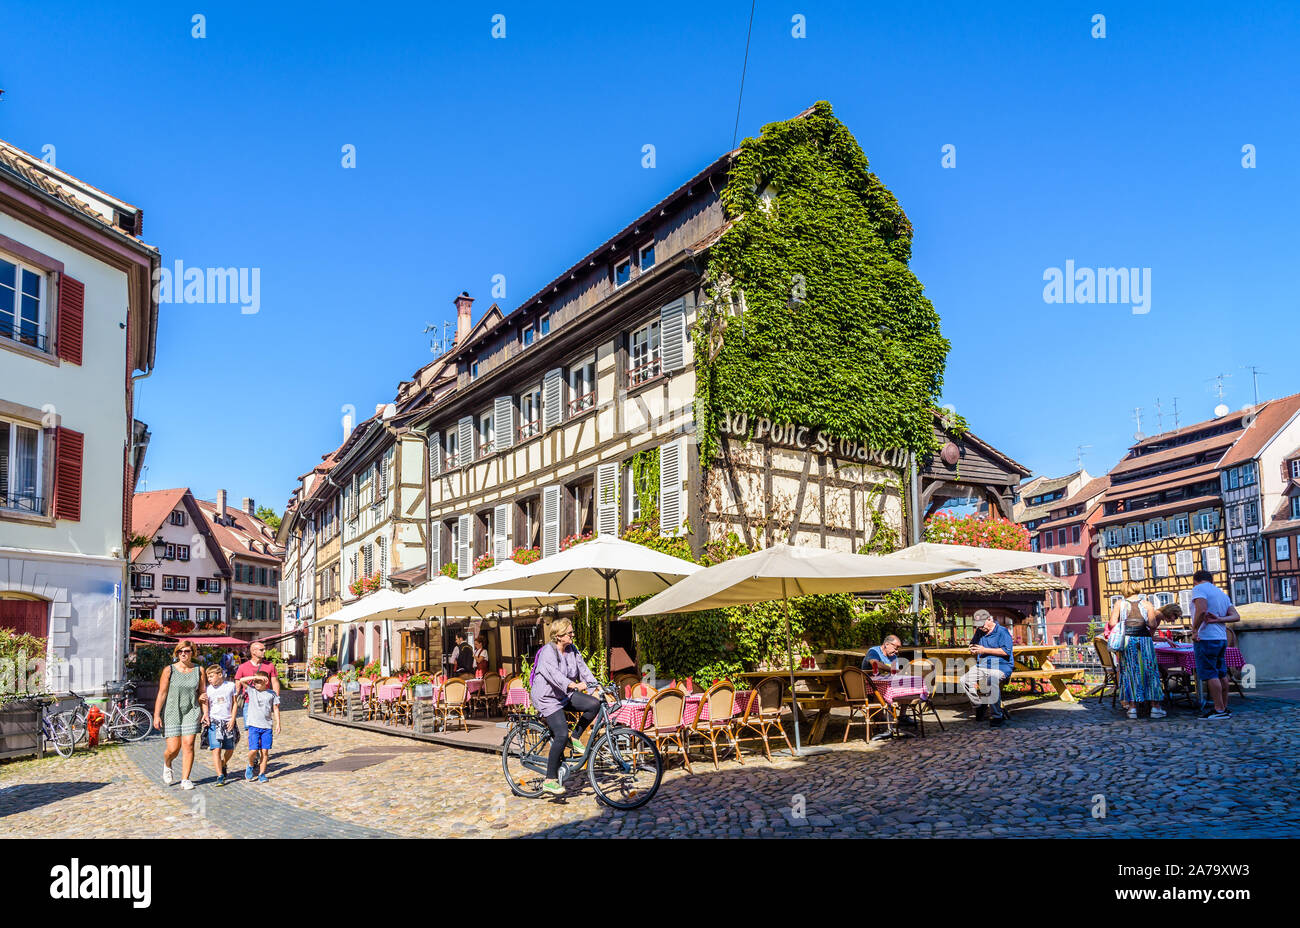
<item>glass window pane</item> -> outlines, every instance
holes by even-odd
[[[38,298],[40,294],[40,280],[39,275],[23,268],[22,275],[22,292],[27,295]]]

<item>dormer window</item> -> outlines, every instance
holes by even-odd
[[[626,284],[631,279],[631,258],[622,261],[616,264],[614,270],[614,283],[616,288]]]
[[[522,343],[524,347],[528,347],[534,342],[535,336],[535,328],[530,324],[523,328],[521,334]]]
[[[540,338],[549,334],[550,328],[550,313],[545,313],[539,317],[537,328],[537,337]]]
[[[651,269],[655,263],[655,249],[654,242],[652,241],[639,249],[639,269],[643,273]]]

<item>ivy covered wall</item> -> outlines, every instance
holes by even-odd
[[[744,140],[721,199],[734,224],[710,250],[708,271],[710,296],[715,306],[738,306],[737,294],[744,293],[744,314],[703,313],[695,332],[697,384],[696,419],[702,458],[710,462],[717,452],[718,414],[724,409],[823,429],[838,437],[882,448],[903,448],[926,454],[936,450],[932,416],[941,387],[949,344],[940,331],[938,315],[909,266],[912,226],[894,196],[869,169],[866,156],[827,102],[819,102],[805,116],[765,126],[759,137]]]

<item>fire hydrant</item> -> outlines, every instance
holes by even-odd
[[[97,747],[99,740],[99,731],[106,718],[105,714],[98,707],[92,706],[88,712],[86,721],[88,738],[88,745],[91,749]]]

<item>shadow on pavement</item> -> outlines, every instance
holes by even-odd
[[[109,784],[105,782],[73,782],[69,781],[33,784],[22,784],[6,788],[0,790],[0,817],[24,812],[101,789]]]

